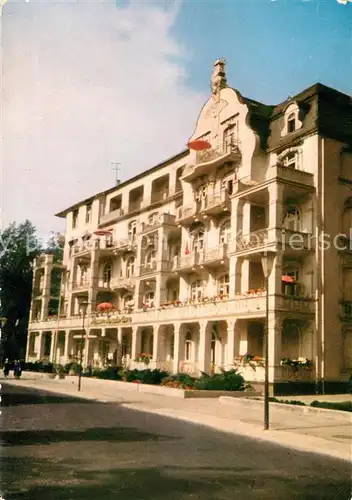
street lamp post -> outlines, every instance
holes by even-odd
[[[264,385],[264,430],[269,430],[269,279],[272,269],[274,261],[275,255],[273,252],[265,252],[261,257],[262,268],[263,270],[266,294],[266,313],[265,320],[264,343],[265,372]]]
[[[83,347],[85,336],[85,317],[87,309],[88,304],[89,303],[85,301],[81,301],[80,304],[80,309],[82,313],[82,330],[80,346],[80,357],[79,370],[78,387],[78,391],[82,390],[81,389],[82,370],[83,358]]]

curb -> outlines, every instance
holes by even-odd
[[[351,412],[349,412],[338,410],[333,410],[321,408],[317,408],[308,406],[294,405],[282,403],[269,402],[270,407],[278,411],[295,413],[299,415],[309,414],[317,416],[319,415],[332,420],[352,424],[352,417]],[[263,411],[264,402],[262,401],[251,399],[252,400],[236,399],[222,395],[219,399],[220,404],[236,407],[251,407],[251,409],[257,408],[258,410]]]

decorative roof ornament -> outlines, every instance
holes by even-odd
[[[214,66],[213,72],[211,78],[211,91],[213,96],[216,100],[220,100],[220,90],[227,87],[227,81],[225,67],[226,62],[225,59],[219,59],[215,61]]]

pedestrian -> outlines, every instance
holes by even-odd
[[[7,357],[3,366],[3,371],[5,378],[7,378],[9,374],[10,370],[10,364],[8,359]]]
[[[19,379],[21,376],[22,371],[21,362],[18,360],[16,360],[14,366],[14,375],[16,379]]]

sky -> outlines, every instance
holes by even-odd
[[[112,162],[121,162],[120,178],[122,182],[184,149],[194,129],[201,107],[210,95],[210,77],[214,61],[220,57],[226,58],[228,83],[243,95],[268,104],[276,104],[317,82],[323,83],[349,94],[352,89],[352,3],[340,4],[335,0],[222,0],[96,1],[60,1],[8,0],[4,6],[1,21],[1,124],[0,231],[13,221],[32,220],[43,240],[51,231],[64,230],[64,221],[53,215],[75,203],[114,185],[115,179]]]

